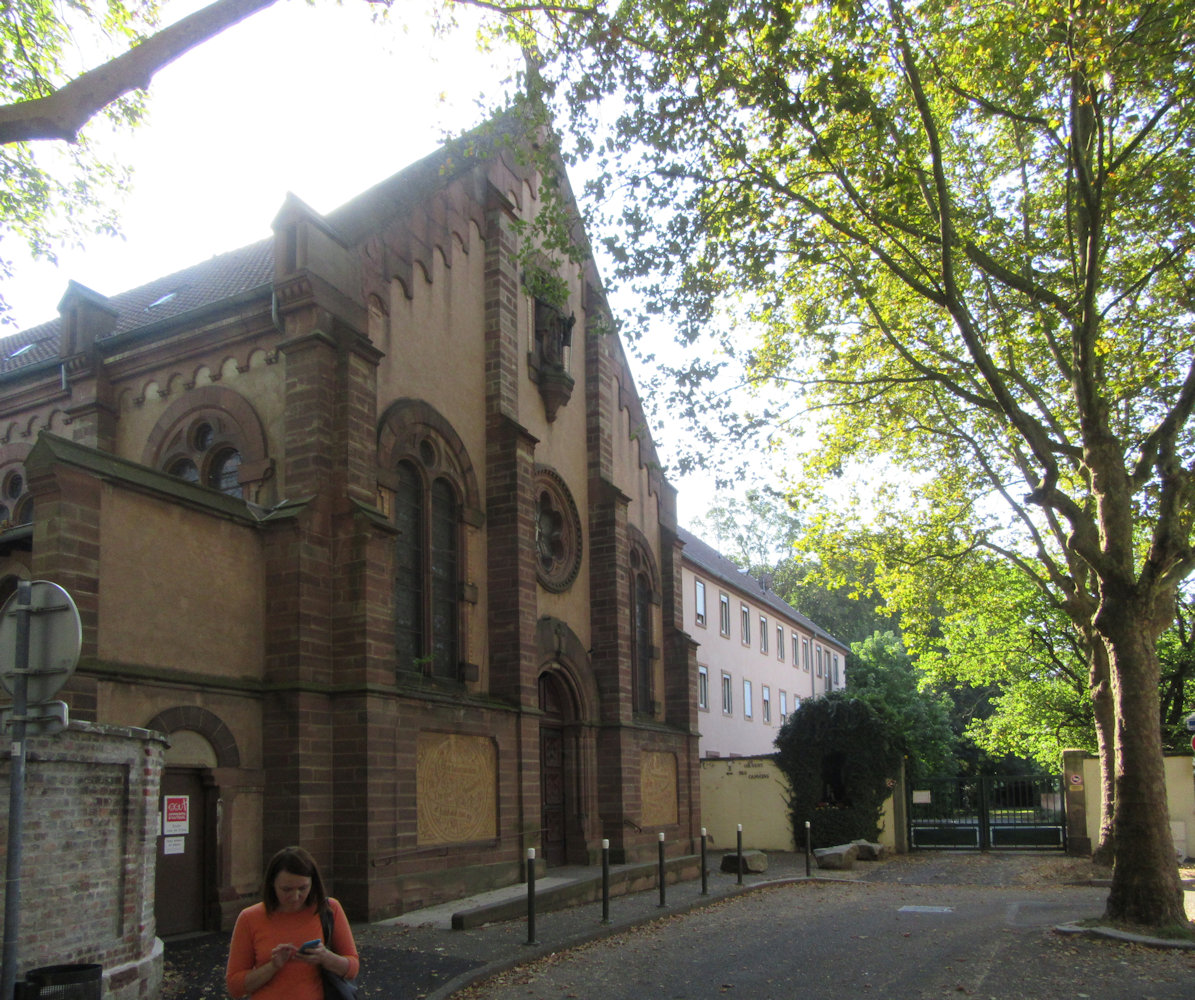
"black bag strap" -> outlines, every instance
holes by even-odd
[[[333,922],[333,917],[330,905],[326,901],[324,907],[321,911],[320,918],[325,946],[330,948],[332,940]]]

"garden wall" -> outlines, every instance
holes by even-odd
[[[73,722],[61,734],[28,738],[22,848],[18,979],[32,969],[53,965],[98,963],[104,967],[105,1000],[147,1000],[158,997],[162,975],[162,943],[156,936],[153,910],[159,791],[165,743],[163,736],[139,729]],[[6,741],[0,757],[0,781],[6,801],[10,784],[11,754]],[[0,818],[0,867],[7,871],[8,810]]]
[[[1082,751],[1070,750],[1064,752],[1064,780],[1066,789],[1069,854],[1089,855],[1098,838],[1102,815],[1102,798],[1100,792],[1100,771],[1098,759]],[[1176,856],[1179,860],[1195,857],[1195,776],[1191,754],[1166,756],[1164,760],[1170,823]]]
[[[702,759],[701,766],[702,825],[707,829],[710,848],[714,850],[732,850],[736,847],[737,825],[742,824],[744,848],[792,852],[795,848],[788,806],[789,786],[770,756]],[[904,851],[907,838],[897,819],[897,799],[905,793],[898,785],[896,793],[885,802],[879,840],[893,850]],[[809,822],[816,822],[816,816],[811,816]]]

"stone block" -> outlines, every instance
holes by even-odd
[[[885,859],[889,853],[889,848],[885,845],[864,840],[856,840],[851,843],[858,848],[858,860],[863,861],[880,861]]]
[[[766,872],[768,867],[767,854],[759,850],[751,849],[742,851],[742,874],[758,874]],[[720,871],[739,875],[738,864],[738,852],[727,852],[722,857]]]
[[[815,849],[814,856],[820,869],[831,870],[852,870],[860,852],[857,846],[853,844],[845,844],[827,848]]]

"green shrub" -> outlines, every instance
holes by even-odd
[[[805,849],[805,821],[810,821],[812,847],[828,847],[858,839],[877,840],[884,803],[899,772],[901,757],[896,736],[878,713],[867,704],[838,692],[804,702],[786,721],[775,740],[777,765],[788,781],[792,791],[789,803],[795,843]]]

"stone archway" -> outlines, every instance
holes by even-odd
[[[537,627],[540,670],[538,681],[538,706],[543,714],[540,720],[540,746],[541,841],[544,860],[550,865],[590,863],[595,853],[595,840],[599,837],[596,780],[596,729],[599,706],[597,685],[589,665],[587,651],[565,622],[544,616]]]

